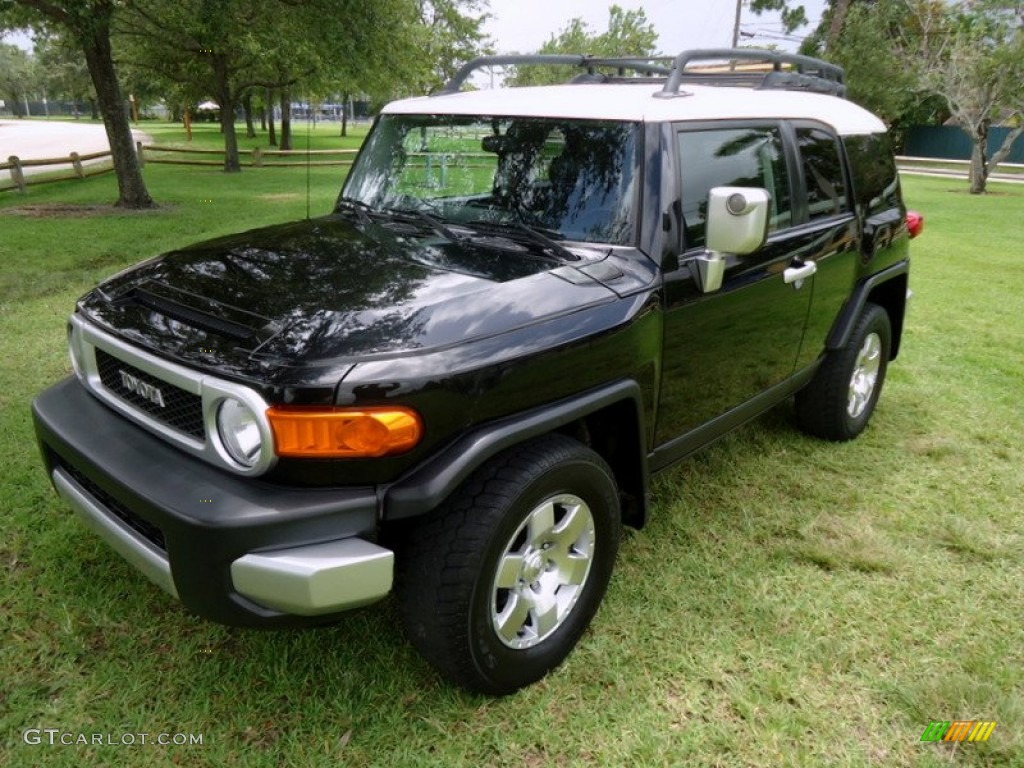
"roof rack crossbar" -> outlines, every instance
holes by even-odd
[[[510,54],[478,57],[463,65],[453,77],[440,89],[430,95],[437,96],[457,93],[472,73],[478,70],[493,66],[556,65],[585,68],[589,74],[595,74],[595,67],[611,67],[619,69],[619,75],[624,75],[626,70],[632,70],[642,74],[667,76],[670,72],[670,67],[665,64],[671,61],[671,57],[653,57],[649,59],[641,57],[596,57],[587,55],[567,54]]]
[[[731,62],[742,61],[766,62],[772,64],[772,71],[765,75],[762,87],[789,87],[806,90],[819,90],[845,96],[845,73],[841,67],[812,57],[765,49],[726,49],[701,49],[684,51],[676,57],[662,91],[655,95],[660,98],[671,98],[680,95],[679,90],[684,77],[696,75],[685,71],[688,64],[695,61],[722,60]],[[777,72],[786,75],[796,74],[795,77],[773,77]],[[795,72],[783,70],[784,63],[794,68]]]

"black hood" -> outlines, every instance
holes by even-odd
[[[215,365],[224,373],[252,374],[269,366],[337,366],[342,362],[434,349],[496,334],[614,298],[625,275],[605,264],[609,249],[582,254],[575,263],[527,239],[483,234],[453,238],[411,221],[357,222],[340,214],[328,217],[280,225],[209,241],[158,257],[117,275],[82,300],[81,309],[98,322],[128,340],[191,365]]]

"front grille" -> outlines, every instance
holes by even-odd
[[[146,540],[166,553],[166,546],[164,536],[160,529],[142,518],[119,502],[78,470],[57,457],[55,463],[110,513]]]
[[[102,384],[109,392],[167,426],[201,440],[206,440],[201,396],[185,391],[116,358],[97,347],[95,351],[98,373]],[[143,383],[159,390],[163,405],[150,398],[129,389],[123,383],[122,372]]]

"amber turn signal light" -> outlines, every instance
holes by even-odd
[[[276,454],[283,457],[328,458],[363,458],[395,455],[411,450],[421,439],[423,432],[422,422],[418,414],[411,409],[398,407],[379,407],[358,409],[338,408],[275,406],[266,411],[274,436]]]

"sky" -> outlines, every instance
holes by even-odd
[[[490,11],[493,16],[484,29],[491,36],[497,53],[534,52],[551,36],[564,28],[572,18],[581,17],[595,33],[607,29],[608,6],[616,4],[628,10],[643,9],[648,20],[659,33],[658,47],[661,53],[673,55],[689,48],[727,47],[731,45],[736,6],[735,0],[490,0]],[[740,30],[760,35],[753,38],[741,37],[740,45],[774,44],[785,50],[796,50],[800,41],[781,39],[783,30],[776,14],[756,16],[744,7]],[[797,37],[808,34],[820,19],[825,0],[803,0],[810,25],[793,33]]]
[[[607,26],[609,5],[616,4],[628,10],[643,9],[648,20],[660,34],[658,45],[660,52],[673,55],[687,48],[728,47],[731,43],[736,5],[735,0],[489,0],[491,18],[484,28],[492,39],[497,53],[534,52],[551,36],[564,28],[572,18],[581,17],[594,32],[604,31]],[[811,24],[796,32],[786,40],[776,14],[756,16],[744,7],[740,31],[752,33],[757,37],[741,37],[741,45],[774,44],[785,50],[796,50],[801,35],[806,35],[820,20],[825,0],[802,0]],[[29,39],[20,35],[7,35],[5,41],[29,48]]]

